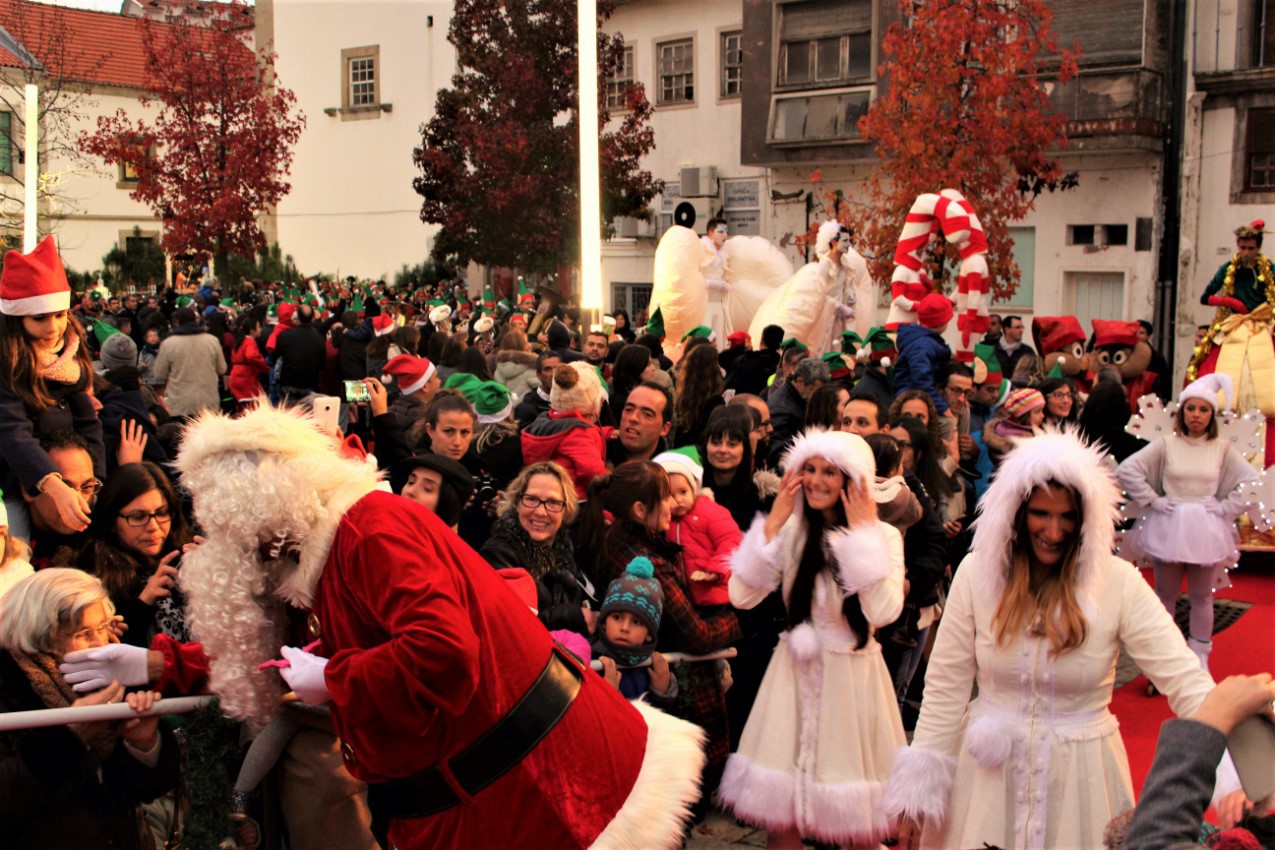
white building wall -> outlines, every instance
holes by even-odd
[[[317,3],[310,0],[273,0],[278,75],[282,84],[295,92],[308,123],[296,150],[290,179],[293,189],[278,207],[278,242],[303,271],[370,277],[392,276],[403,264],[417,265],[428,258],[433,228],[420,221],[421,197],[411,188],[416,172],[411,153],[420,142],[420,126],[433,116],[436,90],[449,86],[455,67],[455,53],[447,39],[451,2],[395,2],[387,0],[353,3]],[[379,45],[380,101],[393,109],[366,120],[342,120],[355,116],[325,113],[324,109],[341,108],[344,79],[342,49]]]

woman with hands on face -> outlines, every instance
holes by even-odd
[[[861,436],[813,428],[798,438],[784,459],[785,473],[770,514],[756,518],[731,561],[730,600],[737,608],[750,608],[779,587],[786,607],[788,628],[771,660],[736,753],[728,761],[719,796],[741,820],[767,828],[769,848],[800,848],[804,837],[851,847],[876,847],[890,833],[890,821],[875,810],[895,750],[905,739],[893,687],[873,631],[894,621],[902,611],[904,572],[902,539],[898,531],[879,520],[870,489],[875,478],[874,456]]]
[[[159,725],[157,715],[118,721],[89,722],[0,733],[0,824],[6,848],[52,850],[95,847],[143,848],[144,827],[137,813],[139,804],[150,801],[175,787],[179,774],[179,751],[172,733]],[[47,568],[22,581],[0,600],[0,711],[7,712],[125,702],[139,713],[149,710],[160,694],[147,691],[124,695],[124,685],[112,680],[90,694],[78,695],[58,670],[58,663],[71,652],[106,647],[116,641],[114,609],[100,581],[78,569]]]

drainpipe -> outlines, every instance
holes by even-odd
[[[1160,241],[1154,309],[1154,322],[1158,342],[1167,362],[1173,365],[1176,336],[1174,332],[1179,286],[1180,222],[1182,211],[1181,185],[1182,177],[1182,152],[1186,111],[1186,0],[1170,0],[1170,41],[1166,91],[1169,107],[1165,130],[1162,178],[1163,216],[1164,226]]]

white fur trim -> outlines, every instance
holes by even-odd
[[[981,768],[996,768],[1003,764],[1010,755],[1013,745],[1012,726],[1004,718],[987,713],[974,718],[965,731],[964,744],[966,750]]]
[[[898,749],[880,806],[882,813],[889,817],[905,816],[914,821],[924,820],[927,825],[941,826],[947,816],[956,767],[956,759],[929,750],[912,747]]]
[[[1199,378],[1183,389],[1179,396],[1178,403],[1180,408],[1189,399],[1197,399],[1205,401],[1216,411],[1229,409],[1233,406],[1234,392],[1234,385],[1232,377],[1225,373],[1211,373]],[[1219,407],[1219,393],[1222,398],[1222,403]]]
[[[789,651],[794,660],[800,663],[807,663],[818,657],[821,651],[821,642],[817,632],[810,622],[802,622],[794,627],[788,632],[787,641]]]
[[[835,220],[829,220],[821,224],[818,230],[815,249],[816,256],[821,256],[829,251],[833,239],[837,238],[841,230],[841,226],[839,222]]]
[[[768,543],[765,538],[766,514],[758,513],[742,539],[740,544],[731,555],[730,564],[732,575],[751,587],[763,590],[771,591],[778,587],[781,575],[779,561],[780,541],[783,536],[783,529]]]
[[[492,424],[502,422],[508,418],[514,407],[513,397],[510,396],[509,401],[503,409],[494,414],[477,414],[477,421],[481,424]]]
[[[414,382],[406,386],[399,386],[400,393],[405,396],[409,396],[423,388],[430,379],[436,372],[436,368],[431,361],[423,375]],[[388,376],[382,376],[382,381],[388,380]]]
[[[805,836],[839,844],[859,844],[880,842],[891,833],[889,820],[880,809],[881,784],[873,781],[858,781],[834,784],[809,782],[807,792],[808,813],[799,820],[796,808],[796,785],[800,779],[793,774],[760,766],[738,754],[732,754],[728,760],[718,794],[719,801],[730,808],[740,819],[776,832],[797,829]]]
[[[866,476],[869,480],[875,479],[875,461],[872,451],[861,437],[850,433],[817,428],[811,428],[799,435],[783,457],[782,468],[786,470],[799,467],[812,458],[820,457],[832,462],[855,482]]]
[[[614,818],[590,846],[590,850],[673,850],[681,845],[684,824],[690,815],[690,807],[700,798],[699,783],[705,760],[703,749],[705,734],[700,727],[669,715],[639,701],[633,703],[646,722],[647,738],[645,754],[639,774],[625,802]]]
[[[979,592],[990,598],[999,599],[1008,572],[1015,517],[1034,489],[1052,480],[1072,488],[1079,494],[1083,510],[1083,524],[1079,531],[1078,591],[1082,606],[1092,608],[1097,566],[1114,551],[1115,523],[1119,518],[1120,490],[1104,463],[1099,449],[1083,441],[1072,426],[1062,430],[1046,427],[1037,437],[1018,442],[1014,450],[1003,460],[979,506],[979,515],[974,524],[973,550],[980,556],[969,560],[976,570]]]
[[[894,568],[888,544],[880,528],[874,524],[851,528],[836,528],[825,533],[825,540],[837,563],[837,572],[843,591],[848,594],[856,594],[888,577]]]
[[[15,299],[0,299],[0,314],[12,316],[32,316],[69,310],[70,306],[70,293],[69,289],[65,291],[48,293]]]

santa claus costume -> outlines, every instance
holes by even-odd
[[[178,462],[208,541],[183,559],[191,626],[213,657],[211,686],[230,715],[262,722],[277,708],[280,691],[277,674],[256,668],[282,651],[286,604],[311,609],[310,627],[321,643],[316,655],[284,647],[288,681],[306,702],[329,700],[347,768],[368,784],[373,807],[391,818],[387,838],[400,850],[488,847],[676,848],[703,764],[700,730],[624,698],[563,651],[502,578],[427,509],[409,500],[376,490],[376,470],[360,460],[344,458],[308,417],[264,406],[236,420],[208,413],[189,427]]]

